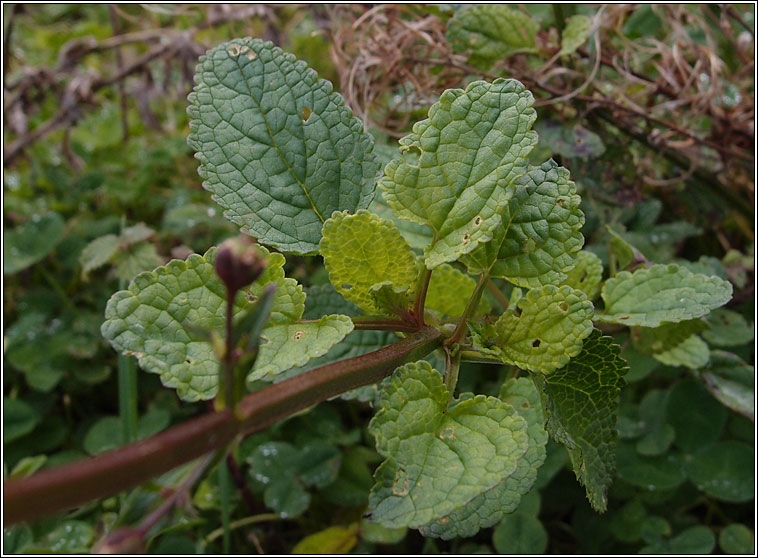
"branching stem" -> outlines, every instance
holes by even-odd
[[[432,272],[433,271],[425,267],[421,275],[414,305],[414,313],[419,327],[423,327],[425,324],[424,314],[425,310],[425,303]]]

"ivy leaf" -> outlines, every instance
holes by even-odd
[[[381,218],[364,210],[360,210],[354,215],[336,211],[324,225],[320,248],[330,280],[340,294],[347,300],[353,303],[369,314],[381,314],[383,309],[376,303],[373,287],[388,284],[400,290],[407,290],[414,285],[418,273],[414,254],[403,237],[392,222]]]
[[[585,292],[590,300],[594,299],[598,293],[603,273],[603,266],[599,257],[591,252],[584,250],[577,253],[576,266],[572,269],[566,272],[566,277],[562,283],[571,287]]]
[[[474,292],[477,282],[469,276],[448,264],[442,264],[435,269],[431,276],[427,293],[425,307],[438,312],[443,316],[458,317],[463,314],[468,300]],[[486,313],[490,310],[490,304],[486,298],[482,296],[477,311],[480,315]]]
[[[529,15],[502,5],[475,5],[457,11],[448,24],[448,39],[456,52],[470,51],[469,61],[478,68],[488,69],[495,62],[521,52],[534,52],[536,45],[536,36],[539,26]]]
[[[201,57],[195,77],[196,85],[189,97],[190,133],[188,140],[201,164],[199,170],[203,185],[226,210],[225,217],[265,243],[295,254],[313,254],[317,252],[323,223],[336,210],[366,208],[372,199],[379,165],[373,153],[373,140],[328,81],[322,80],[306,64],[268,42],[248,38],[234,40],[220,45]]]
[[[584,223],[584,215],[579,208],[580,198],[576,193],[575,184],[569,180],[569,171],[550,160],[537,168],[533,168],[517,181],[513,195],[502,215],[502,222],[495,230],[493,239],[461,259],[472,274],[479,274],[489,269],[491,276],[504,278],[517,285],[527,287],[536,287],[560,282],[566,278],[565,271],[576,265],[576,254],[582,247],[584,240],[580,230]]]
[[[386,527],[418,527],[445,516],[496,485],[515,472],[529,447],[529,440],[526,421],[510,406],[493,397],[477,396],[449,404],[450,396],[442,381],[441,375],[424,360],[399,367],[392,376],[383,382],[379,411],[369,425],[379,452],[386,459],[375,472],[376,483],[370,493],[369,505],[374,520]]]
[[[561,56],[573,54],[587,39],[589,35],[591,25],[591,21],[589,17],[582,15],[575,15],[567,18],[565,27],[562,34],[561,49],[559,53]]]
[[[674,323],[700,317],[729,301],[732,295],[732,288],[730,283],[717,277],[692,273],[685,268],[675,264],[658,264],[646,269],[639,269],[632,273],[623,270],[605,283],[601,295],[605,303],[604,313],[596,315],[596,319],[604,322],[651,327],[656,327],[666,322]]]
[[[35,214],[23,226],[10,230],[3,230],[3,275],[16,273],[42,260],[49,252],[53,250],[64,237],[63,233],[65,222],[59,214],[52,212],[41,215]]]
[[[520,378],[507,381],[501,388],[499,399],[514,408],[516,412],[524,418],[528,425],[529,447],[525,455],[519,462],[516,470],[491,489],[483,492],[467,503],[450,513],[444,518],[434,521],[420,529],[421,535],[441,537],[446,540],[456,537],[471,537],[483,528],[489,527],[499,522],[506,514],[510,514],[519,506],[522,496],[531,489],[536,479],[538,470],[546,458],[547,434],[544,427],[545,421],[539,394],[530,378]]]
[[[495,325],[497,353],[504,362],[516,365],[523,369],[548,374],[565,365],[573,357],[580,353],[583,341],[592,331],[593,306],[584,293],[567,286],[557,287],[553,285],[548,285],[536,289],[532,289],[517,303],[520,314],[512,310],[506,311],[498,320]]]
[[[225,287],[214,271],[215,249],[211,249],[204,256],[192,255],[186,260],[174,260],[152,272],[142,273],[133,280],[128,289],[115,293],[108,302],[101,332],[117,351],[135,355],[144,370],[160,374],[164,386],[176,388],[179,396],[188,401],[213,398],[218,388],[218,360],[207,339],[196,339],[193,332],[197,327],[224,331]],[[315,322],[300,323],[304,308],[305,295],[294,280],[284,277],[282,254],[271,254],[259,245],[262,256],[268,259],[268,266],[259,279],[235,299],[235,317],[239,316],[270,282],[277,283],[276,297],[269,322],[263,330],[259,356],[247,379],[251,381],[267,374],[275,374],[294,366],[303,366],[310,358],[321,356],[353,329],[352,322],[346,315],[326,316]]]
[[[566,446],[577,478],[585,487],[590,504],[597,511],[605,511],[607,504],[607,490],[613,479],[615,468],[616,417],[620,390],[628,367],[620,355],[620,348],[595,329],[585,341],[581,353],[575,357],[563,368],[545,376],[534,375],[535,383],[542,388],[543,404],[547,418],[547,429],[555,440]]]
[[[413,132],[400,140],[403,158],[395,159],[388,164],[380,184],[385,200],[398,218],[429,226],[433,230],[435,242],[426,249],[425,262],[428,269],[456,260],[463,254],[473,251],[480,243],[490,240],[501,219],[501,211],[513,193],[513,183],[527,171],[527,156],[537,141],[536,134],[529,130],[536,117],[532,95],[519,81],[498,79],[491,83],[480,81],[473,82],[465,89],[446,90],[429,111],[429,118],[414,125]]]

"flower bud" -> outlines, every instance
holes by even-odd
[[[215,271],[226,285],[229,291],[234,292],[248,285],[257,279],[266,268],[266,260],[259,251],[254,240],[245,236],[227,239],[219,247],[215,261]]]

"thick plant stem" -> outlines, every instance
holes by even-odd
[[[393,344],[367,354],[320,367],[249,395],[240,402],[236,414],[227,409],[206,414],[147,439],[89,459],[55,468],[19,480],[6,482],[4,486],[4,524],[8,525],[49,515],[84,504],[89,501],[119,493],[212,451],[227,446],[236,436],[258,431],[301,410],[339,394],[361,386],[374,383],[391,374],[398,366],[424,357],[442,344],[443,334],[434,328],[424,328]]]
[[[367,316],[361,316],[351,317],[355,330],[375,330],[394,331],[411,332],[418,331],[419,327],[413,324],[388,317],[380,316]]]

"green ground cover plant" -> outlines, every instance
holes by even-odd
[[[199,161],[203,186],[223,211],[223,220],[201,191],[182,193],[184,146],[168,141],[151,160],[136,155],[132,164],[147,185],[158,173],[177,194],[167,210],[147,203],[142,215],[162,215],[161,229],[99,215],[71,217],[92,189],[111,188],[126,208],[140,201],[140,195],[114,186],[103,168],[73,180],[47,177],[53,193],[64,183],[76,196],[50,211],[17,194],[7,207],[33,216],[6,235],[6,274],[34,272],[49,288],[19,292],[16,321],[6,332],[6,359],[17,373],[4,397],[6,547],[14,551],[240,551],[265,539],[285,551],[338,553],[392,548],[416,552],[541,552],[563,548],[549,517],[569,517],[580,551],[643,552],[741,552],[754,544],[746,507],[752,499],[753,368],[749,363],[752,328],[731,298],[745,283],[750,254],[680,260],[674,244],[702,232],[683,220],[658,224],[662,206],[655,198],[608,217],[603,206],[580,197],[584,176],[569,171],[605,154],[603,139],[584,129],[559,132],[541,123],[533,94],[518,79],[475,79],[443,92],[396,144],[368,131],[336,91],[303,61],[264,40],[246,38],[219,43],[200,58],[189,100],[189,147]],[[69,433],[68,421],[54,414],[56,389],[85,393],[109,380],[97,332],[116,350],[119,386],[110,392],[120,407]],[[481,22],[473,7],[455,13],[448,27],[451,44],[471,49]],[[573,56],[592,30],[579,14],[565,23],[560,56]],[[96,273],[112,278],[98,290],[99,308],[77,311],[86,297],[68,295]],[[188,239],[167,263],[159,257],[157,237]],[[539,50],[531,33],[506,46],[514,56]],[[497,61],[490,46],[471,50],[470,64],[489,67]],[[492,7],[487,23],[528,17]],[[285,534],[261,526],[294,523],[298,528]],[[589,138],[592,150],[571,151]],[[73,270],[67,285],[55,278]],[[72,509],[65,517],[38,518]]]

